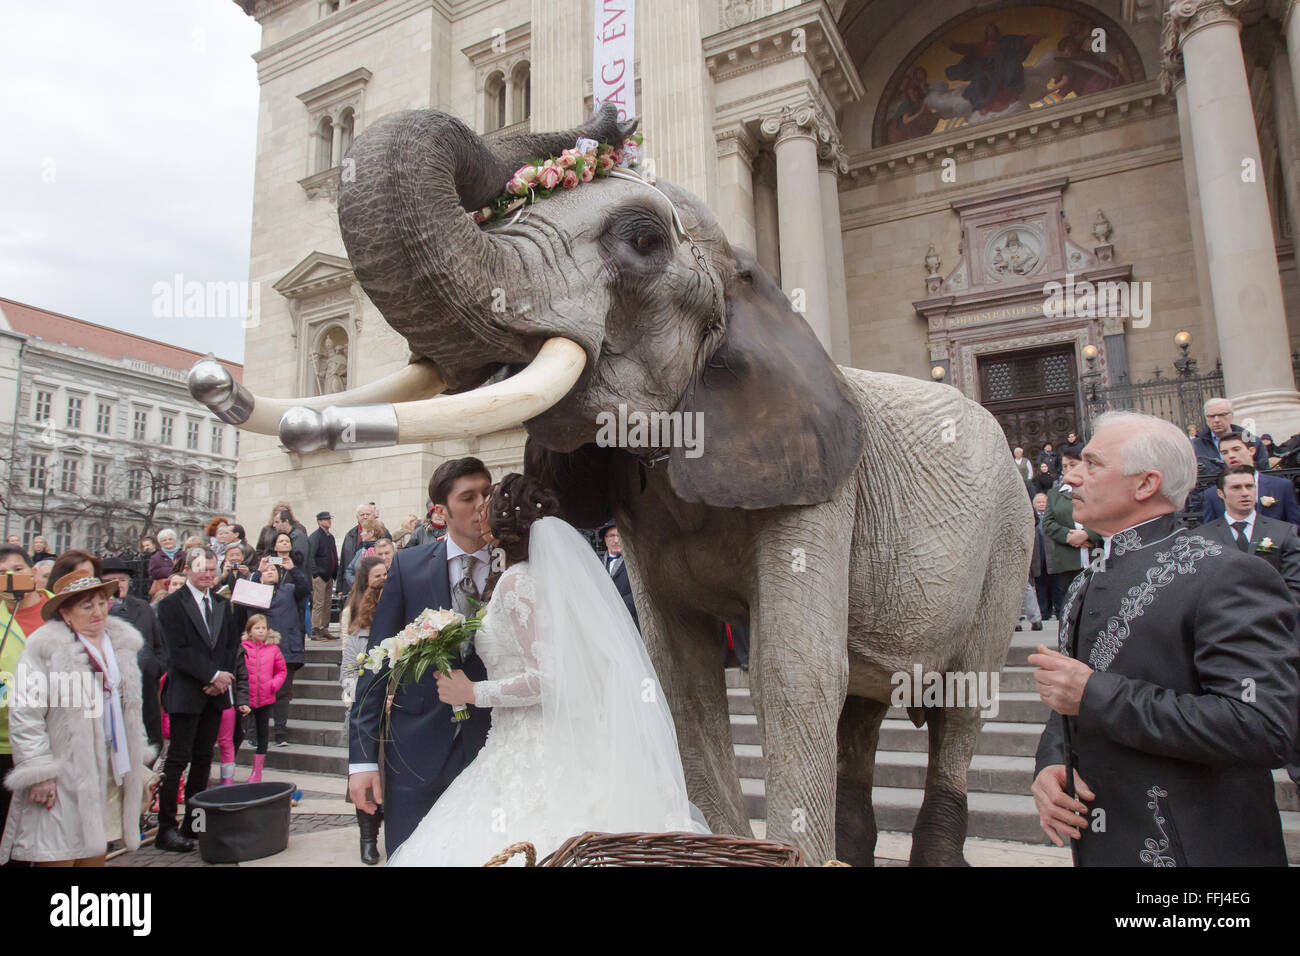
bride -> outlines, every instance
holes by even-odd
[[[619,593],[586,539],[559,517],[556,496],[532,478],[512,473],[492,489],[485,507],[489,541],[505,555],[507,566],[497,582],[475,644],[489,679],[473,683],[459,669],[438,678],[438,695],[445,703],[492,707],[492,725],[482,751],[454,781],[388,863],[396,866],[481,865],[512,842],[530,841],[542,857],[581,832],[708,832],[699,811],[688,802],[674,726],[655,672]]]

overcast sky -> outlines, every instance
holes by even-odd
[[[128,4],[93,0],[0,0],[0,116],[0,296],[242,362],[244,337],[237,317],[219,320],[154,316],[155,283],[175,281],[247,282],[258,89],[252,54],[259,46],[260,27],[231,0],[133,0]]]

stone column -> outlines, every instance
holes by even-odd
[[[1298,110],[1291,65],[1284,47],[1277,43],[1270,66],[1270,78],[1272,83],[1275,121],[1277,132],[1287,213],[1291,224],[1293,240],[1297,238],[1296,230],[1300,230],[1300,114]]]
[[[730,243],[734,246],[757,253],[753,164],[758,146],[744,126],[737,126],[717,134],[718,191],[719,195],[718,211],[719,221]]]
[[[756,157],[753,175],[756,255],[760,264],[779,284],[781,280],[780,263],[779,218],[777,207],[774,158],[770,152],[763,152]]]
[[[1285,38],[1286,50],[1290,64],[1300,63],[1300,12],[1296,9],[1298,5],[1297,0],[1280,0],[1279,18]],[[1291,69],[1291,86],[1294,102],[1300,103],[1300,69]]]
[[[839,365],[851,365],[851,355],[845,265],[838,193],[838,176],[848,171],[848,163],[843,149],[838,141],[833,141],[825,147],[819,165],[819,183],[821,214],[823,224],[829,306],[831,356]]]
[[[533,131],[564,130],[578,125],[586,119],[584,99],[584,81],[591,73],[593,35],[590,31],[591,0],[531,0],[531,17],[532,29],[530,66],[533,88],[532,104],[533,112],[531,127]]]
[[[827,253],[821,209],[818,166],[819,129],[825,131],[824,123],[811,106],[784,109],[780,115],[765,118],[761,125],[764,134],[775,137],[776,177],[781,253],[782,286],[797,310],[802,304],[802,314],[829,355],[833,347],[829,292],[826,267]]]
[[[338,120],[333,120],[332,127],[331,158],[330,167],[331,168],[341,165],[342,159],[342,123]]]
[[[642,116],[646,158],[654,161],[654,173],[677,184],[701,198],[711,208],[715,206],[717,186],[717,156],[713,128],[712,82],[705,67],[701,42],[701,0],[643,0],[638,6],[636,45],[642,84],[636,107]]]
[[[1253,418],[1255,430],[1287,435],[1300,431],[1300,394],[1296,391],[1291,368],[1289,342],[1271,220],[1260,163],[1260,151],[1239,35],[1241,26],[1230,9],[1242,0],[1177,0],[1167,14],[1166,37],[1176,40],[1186,79],[1186,92],[1225,385],[1239,424]],[[1243,159],[1256,163],[1255,182],[1243,182]]]
[[[1197,280],[1198,296],[1207,331],[1213,332],[1216,326],[1205,233],[1203,223],[1193,141],[1192,137],[1185,79],[1180,74],[1173,85],[1177,108],[1193,256]]]

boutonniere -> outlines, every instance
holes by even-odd
[[[1262,496],[1260,499],[1260,503],[1265,507],[1272,507],[1276,503],[1276,499],[1271,496]]]
[[[1265,536],[1256,546],[1255,551],[1256,554],[1267,553],[1271,553],[1277,550],[1277,547],[1270,537]]]

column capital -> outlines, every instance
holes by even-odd
[[[849,164],[846,151],[837,137],[833,137],[828,143],[819,143],[818,153],[819,161],[819,170],[831,172],[837,176],[846,174],[849,169]]]
[[[774,140],[777,146],[790,139],[800,137],[809,137],[817,143],[819,151],[833,140],[838,144],[838,133],[833,124],[815,104],[807,102],[794,106],[786,106],[779,111],[765,116],[761,119],[760,128],[763,135]]]
[[[1161,88],[1166,94],[1185,81],[1185,71],[1182,54],[1182,48],[1187,38],[1202,29],[1219,23],[1230,22],[1240,31],[1241,25],[1240,14],[1252,0],[1173,0],[1165,11],[1162,27]],[[1283,0],[1291,4],[1296,0]]]
[[[754,160],[759,150],[759,144],[755,138],[743,124],[738,124],[722,129],[715,129],[716,152],[719,159],[733,155],[739,155],[748,167],[752,169]]]

